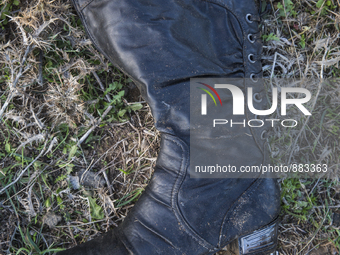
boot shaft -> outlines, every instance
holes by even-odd
[[[223,77],[244,78],[249,81],[247,85],[254,87],[254,93],[263,90],[263,85],[251,82],[250,77],[255,79],[261,76],[261,64],[259,60],[262,50],[262,45],[259,37],[258,20],[259,22],[258,10],[254,1],[231,1],[175,0],[165,1],[143,0],[100,0],[84,1],[75,2],[80,14],[83,18],[84,24],[97,48],[113,63],[133,80],[140,89],[142,95],[151,107],[157,128],[162,132],[182,137],[188,142],[189,132],[189,95],[190,91],[189,82],[192,77]]]
[[[275,180],[249,178],[221,179],[190,178],[189,172],[190,160],[190,78],[217,77],[244,79],[239,87],[243,92],[250,85],[256,93],[263,92],[263,84],[257,80],[261,75],[261,65],[259,58],[262,49],[258,27],[259,15],[254,1],[209,0],[169,0],[165,1],[145,0],[74,0],[76,8],[90,37],[98,49],[117,67],[130,77],[139,87],[144,98],[151,107],[157,129],[163,133],[161,147],[154,174],[147,189],[112,237],[112,242],[123,244],[124,250],[134,254],[213,254],[231,241],[269,224],[276,218],[279,212],[279,189]],[[260,164],[266,161],[264,143],[259,134],[249,129],[237,131],[243,142],[238,142],[232,139],[219,141],[218,146],[211,140],[206,149],[212,155],[217,151],[222,150],[226,152],[224,160],[240,163],[245,160],[250,164]],[[222,97],[222,101],[231,109],[232,102],[227,95]],[[259,106],[263,107],[267,104],[263,98]],[[204,138],[210,138],[208,132]],[[247,111],[246,118],[251,117]]]

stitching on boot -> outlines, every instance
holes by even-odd
[[[243,204],[238,202],[240,199],[250,197],[255,191],[258,186],[262,183],[263,179],[256,179],[248,189],[237,199],[233,205],[228,211],[225,215],[224,219],[221,226],[219,241],[219,246],[221,246],[222,241],[222,237],[225,227],[230,221],[230,217],[234,212],[234,214],[238,212],[239,212],[240,208]]]
[[[133,247],[127,239],[124,233],[118,228],[117,227],[116,232],[120,235],[117,235],[117,236],[121,242],[122,242],[125,247],[129,252],[130,254],[134,254],[133,249]]]
[[[222,238],[222,234],[225,227],[229,222],[230,224],[230,217],[226,217],[230,215],[237,215],[240,210],[240,209],[243,204],[241,203],[239,203],[234,209],[234,210],[228,212],[226,215],[225,219],[229,219],[226,221],[224,221],[221,230],[220,235],[220,239]],[[249,197],[248,198],[255,192],[257,187],[259,187],[262,183],[264,179],[260,178],[262,179],[257,179],[253,184],[251,188],[252,190],[248,193],[247,193],[245,197]],[[280,210],[278,210],[277,214],[272,218],[276,219],[278,216],[280,212]],[[244,233],[241,234],[246,234],[250,233],[254,231],[254,229]],[[220,245],[221,245],[222,240],[219,241]],[[241,195],[240,200],[242,197]],[[224,245],[223,243],[222,246]],[[272,223],[272,220],[271,221]]]
[[[143,226],[145,228],[151,232],[158,237],[162,239],[172,247],[177,250],[179,249],[179,248],[173,245],[172,242],[165,237],[161,235],[151,228],[142,222],[137,218],[136,217],[136,222],[137,222]]]
[[[92,2],[94,1],[92,0],[88,0],[88,1],[81,5],[80,8],[81,12],[86,6],[87,8],[87,4],[88,5]]]
[[[200,245],[208,250],[212,249],[208,247],[209,243],[199,236],[195,236],[195,233],[190,226],[184,219],[181,214],[177,206],[177,199],[178,191],[186,175],[186,173],[181,175],[182,172],[187,171],[183,168],[189,164],[185,161],[184,149],[183,145],[184,143],[181,139],[170,134],[164,133],[163,134],[165,139],[170,142],[177,145],[181,150],[182,154],[181,159],[181,168],[177,175],[172,191],[171,196],[171,205],[173,209],[173,211],[177,220],[181,225],[184,229],[186,234],[190,237],[196,242]],[[179,178],[182,177],[181,179]],[[207,243],[208,245],[205,244]]]
[[[158,203],[163,205],[167,207],[167,208],[171,208],[172,207],[168,205],[162,201],[157,198],[150,192],[147,193],[147,194]],[[150,191],[150,189],[148,190]]]
[[[243,43],[242,47],[244,48],[244,43],[246,39],[245,33],[245,29],[241,21],[241,17],[240,17],[224,3],[222,1],[218,0],[201,0],[201,1],[218,5],[219,6],[226,9],[227,10],[235,17],[239,24],[242,29],[243,39]]]

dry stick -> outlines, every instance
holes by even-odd
[[[105,89],[100,79],[94,70],[93,72],[92,70],[92,73],[96,79],[100,86],[103,91],[104,93],[105,91]],[[106,98],[108,101],[109,103],[111,100],[111,99],[109,95],[107,94],[106,93]]]
[[[87,169],[83,172],[80,178],[79,182],[82,183],[83,179],[83,178],[86,174],[87,172],[90,168],[94,160],[93,158],[90,164]]]
[[[34,185],[30,186],[28,193],[28,198],[29,212],[33,217],[36,216],[36,212],[35,212],[32,200],[32,190],[33,186]]]
[[[87,201],[88,202],[89,216],[88,214],[89,218],[89,223],[92,223],[91,211],[89,199],[88,197],[83,197],[79,195],[79,197]]]
[[[113,107],[111,104],[105,111],[102,115],[100,119],[96,122],[94,124],[81,138],[78,142],[77,145],[78,146],[80,146],[87,138],[92,132],[101,122],[111,110]],[[92,72],[98,83],[103,91],[105,91],[104,87],[101,81],[96,73],[97,72],[92,71]],[[108,102],[111,102],[111,98],[110,97],[107,93],[106,96],[106,98]]]
[[[45,151],[47,143],[48,143],[48,139],[47,138],[43,148],[37,157],[24,169],[23,169],[16,179],[12,182],[4,187],[4,188],[0,190],[0,194],[1,194],[8,188],[14,184],[19,181],[19,180],[26,171],[41,157]]]
[[[325,51],[323,56],[322,61],[320,75],[320,80],[321,78],[319,85],[317,93],[312,107],[312,111],[314,110],[319,94],[321,90],[321,85],[323,81],[323,73],[324,63],[323,65],[326,56],[328,52],[328,44],[329,38],[327,41],[327,47],[325,47]],[[288,165],[290,164],[293,153],[298,140],[309,120],[311,115],[309,115],[303,125],[299,133],[296,138],[292,147],[292,149],[289,156]]]
[[[100,220],[89,222],[76,225],[71,225],[59,226],[55,226],[55,228],[63,228],[74,227],[78,227],[91,224],[105,221],[106,220],[108,219],[101,219],[103,220]],[[116,215],[109,217],[107,218],[110,219],[111,219],[117,216],[114,216]]]
[[[105,171],[102,172],[102,173],[105,179],[107,186],[109,190],[110,195],[113,195],[112,187],[111,186],[107,175]]]
[[[38,83],[41,87],[43,84],[43,52],[40,48],[39,57],[39,70]]]
[[[2,120],[2,116],[7,107],[14,96],[16,96],[18,93],[16,89],[16,86],[19,80],[23,73],[23,66],[26,61],[27,56],[29,53],[34,47],[31,46],[33,45],[29,45],[26,50],[23,58],[21,63],[19,71],[13,83],[11,84],[10,85],[10,95],[9,95],[0,111],[0,120]]]
[[[80,146],[86,139],[90,134],[101,122],[101,120],[105,118],[105,117],[110,111],[113,107],[111,106],[109,106],[98,121],[83,135],[79,141],[78,140],[77,146]]]
[[[17,92],[12,90],[11,88],[11,91],[4,104],[0,111],[0,120],[2,120],[2,116],[4,112],[9,104],[13,97],[17,95]]]
[[[336,205],[334,206],[327,206],[327,208],[332,209],[336,208],[340,208],[340,205]],[[313,206],[313,208],[319,208],[323,209],[326,207],[324,206]]]

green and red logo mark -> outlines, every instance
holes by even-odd
[[[202,94],[201,96],[202,104],[201,109],[201,113],[202,115],[206,115],[207,113],[207,96],[206,94]],[[209,85],[201,82],[198,82],[198,83],[203,85],[212,91],[217,97],[222,107],[222,101],[219,95],[215,89]],[[213,100],[215,104],[216,107],[217,105],[217,103],[214,97],[210,91],[206,89],[198,87],[197,88],[202,90],[208,94]]]

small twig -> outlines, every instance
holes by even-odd
[[[0,17],[1,17],[3,12],[7,6],[8,3],[4,4],[4,5],[0,12]]]
[[[0,194],[1,194],[8,188],[19,181],[19,180],[28,169],[42,156],[45,151],[46,146],[48,142],[47,138],[43,148],[39,154],[26,168],[21,171],[21,172],[14,181],[7,185],[2,189],[0,190]]]
[[[24,45],[28,45],[28,39],[26,33],[24,29],[21,25],[20,22],[17,21],[17,19],[12,17],[8,15],[5,16],[9,16],[7,17],[11,18],[10,21],[14,21],[17,25],[22,35],[23,39],[23,43]]]
[[[89,170],[94,160],[93,158],[90,164],[87,169],[83,172],[80,178],[79,182],[82,183],[84,177]]]
[[[32,142],[37,141],[44,141],[46,139],[46,135],[44,132],[43,134],[39,134],[29,138],[19,146],[18,147],[16,150],[17,151],[19,150],[27,144],[31,143],[32,145]]]
[[[29,212],[33,217],[36,216],[36,212],[35,212],[32,200],[32,190],[33,186],[34,185],[30,186],[28,193],[28,198],[27,198],[29,210]]]
[[[85,200],[87,200],[89,209],[89,223],[94,223],[92,222],[91,213],[91,208],[89,200],[89,198],[87,197],[78,196],[81,198]]]
[[[106,221],[107,219],[101,219],[103,220],[92,221],[87,223],[77,224],[79,225],[60,226],[55,226],[55,228],[63,228],[74,227],[78,227],[86,225],[89,225],[95,223]],[[115,214],[114,216],[108,217],[108,219],[112,219],[113,218],[117,216]],[[116,227],[118,226],[114,223],[114,224]],[[81,197],[84,199],[86,198]]]
[[[4,112],[9,104],[13,97],[17,95],[17,92],[15,91],[11,91],[4,104],[0,111],[0,120],[2,120],[2,116]]]
[[[37,117],[32,107],[32,103],[30,106],[30,110],[33,116],[33,117],[37,124],[39,128],[43,130],[44,129],[44,125]]]
[[[50,24],[54,22],[56,20],[58,20],[58,18],[55,18],[51,19],[47,21],[44,22],[35,32],[33,36],[34,38],[38,37],[43,30]]]
[[[40,48],[39,57],[39,74],[38,79],[37,81],[40,86],[44,85],[43,84],[43,52]]]
[[[98,121],[84,134],[79,141],[78,140],[77,146],[80,146],[87,138],[92,132],[101,122],[101,120],[105,118],[106,116],[110,111],[113,107],[111,106],[109,106]]]
[[[108,106],[104,113],[102,115],[100,119],[96,122],[94,124],[81,138],[78,142],[77,145],[78,146],[80,146],[87,138],[93,131],[101,122],[106,116],[106,115],[115,107],[111,105],[109,106]],[[92,71],[93,74],[100,86],[103,91],[105,91],[104,88],[104,87],[101,81],[96,73],[97,72]],[[111,99],[109,95],[107,94],[106,93],[106,98],[108,102],[111,102]]]
[[[75,245],[77,245],[77,241],[75,240],[74,236],[70,227],[68,227],[69,232]]]
[[[110,195],[113,195],[112,187],[111,186],[107,175],[105,171],[102,172],[102,173],[106,181],[109,191]]]
[[[340,205],[336,205],[334,206],[328,206],[326,207],[332,209],[336,208],[340,208]],[[313,206],[313,208],[325,208],[325,206]]]
[[[93,72],[92,70],[92,73],[100,86],[103,92],[105,93],[105,89],[100,79],[94,70]],[[109,95],[107,94],[106,93],[106,98],[108,102],[111,102],[111,99]]]

